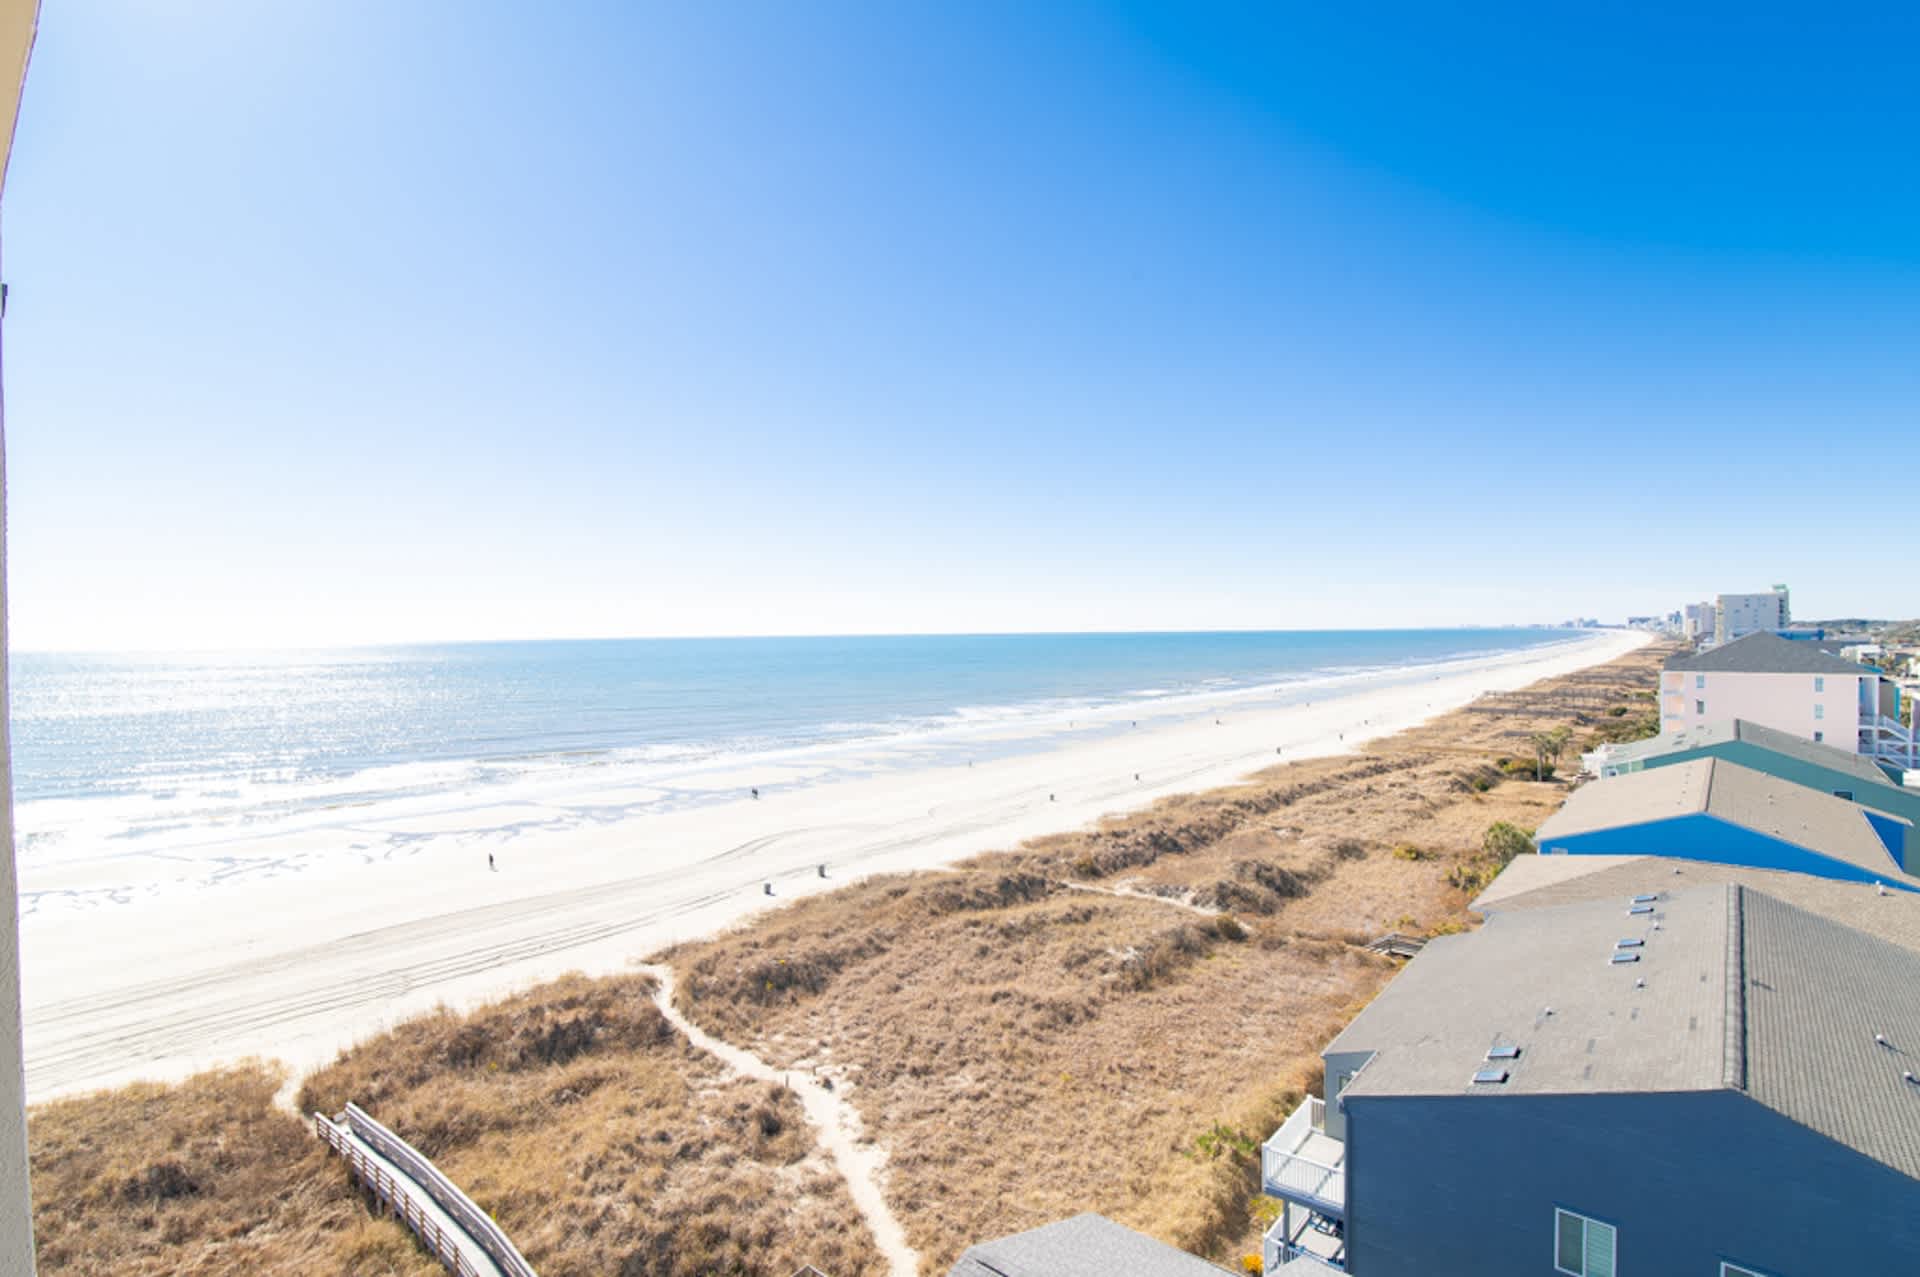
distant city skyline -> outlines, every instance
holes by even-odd
[[[1920,88],[1910,69],[1920,10],[1841,15],[1723,6],[1575,14],[1500,4],[1462,15],[1409,4],[1354,14],[1311,7],[724,5],[147,5],[110,0],[44,11],[11,164],[6,234],[11,637],[20,650],[259,647],[558,637],[1423,627],[1612,620],[1791,581],[1795,617],[1920,616],[1920,574],[1892,571],[1869,542],[1879,510],[1912,504],[1902,471],[1920,415]]]

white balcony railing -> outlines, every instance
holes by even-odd
[[[1298,1203],[1336,1218],[1345,1216],[1344,1143],[1324,1134],[1324,1101],[1309,1095],[1262,1147],[1262,1170],[1263,1190],[1267,1195]]]

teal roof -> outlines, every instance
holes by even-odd
[[[1607,766],[1710,749],[1737,741],[1741,743],[1817,767],[1849,775],[1865,783],[1900,791],[1874,763],[1865,756],[1746,720],[1717,720],[1609,750],[1606,759]]]

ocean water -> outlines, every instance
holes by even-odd
[[[82,830],[91,844],[152,834],[201,820],[244,823],[315,805],[337,806],[406,794],[467,793],[529,775],[611,763],[657,772],[839,745],[909,741],[925,749],[990,733],[1003,747],[1077,715],[1170,713],[1195,694],[1306,689],[1326,676],[1472,658],[1565,641],[1569,632],[1535,629],[572,641],[217,654],[15,655],[12,664],[14,772],[23,855]]]

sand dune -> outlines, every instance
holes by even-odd
[[[303,1071],[327,1060],[339,1047],[437,1003],[467,1004],[570,969],[617,970],[666,943],[707,933],[759,908],[868,873],[933,866],[1141,805],[1165,794],[1225,784],[1276,760],[1337,752],[1492,692],[1602,662],[1645,642],[1645,635],[1604,632],[1550,649],[1411,671],[1328,679],[1308,706],[1234,695],[1192,698],[1177,719],[1128,726],[1115,716],[1065,727],[1042,753],[996,754],[986,731],[974,765],[929,765],[914,745],[849,747],[820,782],[818,759],[700,771],[675,779],[689,801],[660,803],[657,787],[637,796],[627,777],[583,778],[535,792],[474,792],[466,803],[350,810],[228,841],[167,879],[154,864],[102,859],[22,865],[23,895],[44,900],[86,892],[87,909],[35,909],[22,920],[28,1088],[33,1100],[143,1077],[173,1077],[252,1053],[282,1058]],[[404,854],[339,855],[340,847],[404,848]],[[247,866],[249,873],[208,873],[208,864]]]

